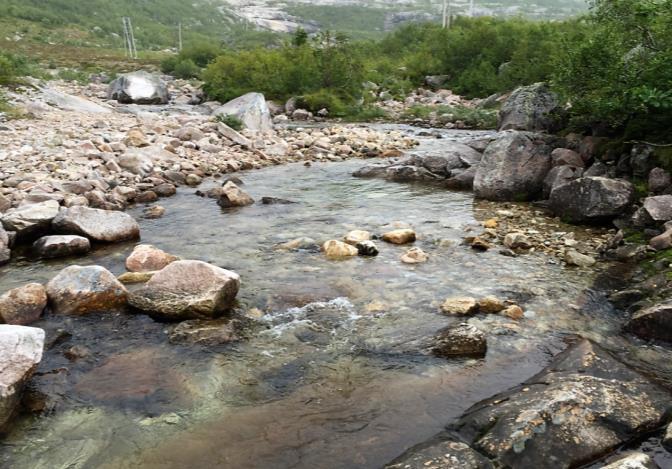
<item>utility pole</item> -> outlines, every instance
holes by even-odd
[[[134,59],[138,59],[137,49],[134,34],[130,17],[123,17],[122,19],[125,41],[125,49],[127,57]]]
[[[182,24],[180,21],[178,24],[178,52],[181,52],[183,48],[182,29]]]
[[[452,7],[450,0],[444,0],[443,3],[443,10],[442,15],[443,19],[442,24],[444,29],[449,29],[451,25]]]

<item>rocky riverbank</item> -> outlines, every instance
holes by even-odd
[[[586,279],[613,260],[636,263],[655,254],[655,276],[651,271],[634,275],[640,283],[611,296],[611,301],[634,314],[623,325],[623,337],[630,342],[632,333],[648,340],[670,341],[670,308],[661,300],[668,281],[670,175],[638,154],[629,155],[629,169],[646,167],[653,194],[637,203],[633,181],[619,158],[615,164],[605,159],[598,137],[557,136],[542,131],[554,130],[558,104],[542,85],[515,92],[503,106],[500,132],[445,139],[440,132],[423,137],[438,142],[433,151],[412,152],[417,140],[399,130],[377,130],[366,126],[334,125],[302,128],[296,125],[273,125],[271,111],[262,96],[252,93],[229,103],[203,103],[197,89],[179,81],[166,86],[155,78],[137,74],[106,85],[33,87],[13,97],[34,118],[2,124],[3,152],[0,158],[1,245],[4,262],[11,262],[12,250],[30,250],[36,260],[87,255],[91,249],[110,243],[135,242],[142,236],[140,223],[123,211],[147,203],[144,216],[151,220],[163,216],[164,208],[151,204],[174,195],[182,188],[217,199],[217,204],[192,196],[193,201],[221,208],[226,215],[269,208],[259,212],[248,234],[256,232],[264,219],[295,216],[292,197],[269,194],[260,198],[238,175],[220,180],[224,175],[281,164],[341,161],[349,158],[377,158],[377,163],[359,168],[357,178],[380,178],[420,188],[424,194],[446,194],[447,190],[472,190],[480,200],[473,206],[476,222],[457,227],[410,212],[415,222],[371,221],[356,227],[348,221],[330,231],[330,239],[289,236],[307,221],[299,218],[292,227],[262,238],[268,250],[250,253],[244,247],[226,261],[228,269],[142,243],[124,258],[127,271],[118,277],[101,265],[67,265],[45,284],[31,283],[6,292],[0,299],[0,334],[6,338],[9,367],[0,368],[0,427],[7,425],[19,406],[20,396],[46,349],[60,351],[51,364],[84,360],[89,371],[77,377],[77,392],[92,393],[105,402],[105,395],[132,395],[134,402],[150,387],[152,395],[175,385],[162,378],[146,387],[143,377],[130,374],[138,388],[101,390],[96,373],[104,380],[122,376],[132,360],[118,355],[87,363],[91,351],[80,345],[66,346],[28,326],[43,318],[74,323],[103,313],[115,322],[141,324],[143,312],[153,334],[165,322],[179,323],[165,329],[171,343],[184,346],[220,346],[244,340],[249,331],[276,325],[260,308],[246,308],[245,314],[220,318],[236,308],[241,287],[236,259],[309,256],[310,266],[296,261],[290,276],[301,275],[305,283],[326,268],[340,272],[350,262],[368,275],[357,280],[373,286],[347,284],[348,293],[369,299],[360,312],[344,308],[342,302],[301,301],[280,315],[298,316],[289,323],[299,328],[290,339],[283,335],[289,324],[273,330],[275,353],[285,361],[286,348],[296,347],[310,355],[337,346],[332,340],[341,333],[349,351],[442,361],[442,366],[455,366],[455,360],[483,359],[493,350],[522,353],[509,343],[524,343],[529,349],[542,346],[535,330],[535,294],[543,297],[536,307],[555,302],[537,287],[528,291],[471,287],[470,295],[422,298],[432,311],[420,333],[391,341],[375,327],[371,336],[357,337],[356,347],[347,343],[359,333],[349,323],[367,316],[373,321],[413,294],[411,290],[436,288],[437,279],[423,276],[426,267],[449,261],[477,270],[477,261],[497,267],[498,283],[525,272],[514,260],[547,266]],[[623,360],[590,341],[573,338],[563,331],[562,343],[571,342],[541,373],[501,394],[474,405],[443,433],[401,457],[389,467],[543,467],[552,461],[555,468],[590,463],[649,434],[661,431],[669,421],[669,391],[649,375],[634,371]],[[405,282],[397,284],[393,303],[370,298],[376,284],[381,287],[402,268]],[[56,407],[49,403],[53,390],[41,393],[32,388],[24,407],[39,412]],[[648,248],[628,240],[628,229],[639,226],[652,239]],[[366,198],[380,195],[357,192],[358,201],[346,208],[354,213],[367,210]],[[68,372],[55,369],[39,376],[37,390],[51,379],[64,379]],[[337,210],[342,194],[335,191],[322,205]],[[342,284],[318,286],[331,301]],[[239,131],[224,123],[232,117],[246,128]],[[318,217],[322,226],[334,223],[328,213]],[[569,223],[591,223],[597,226],[575,230]],[[156,355],[148,351],[148,368],[155,368]],[[579,317],[584,310],[572,303],[564,302]],[[452,240],[443,237],[451,229],[460,234]],[[207,181],[208,189],[192,189]]]

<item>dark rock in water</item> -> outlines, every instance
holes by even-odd
[[[459,190],[472,190],[477,169],[477,166],[475,166],[465,169],[458,169],[451,171],[450,178],[446,182],[446,186],[448,189]]]
[[[432,354],[441,357],[471,357],[469,356],[481,357],[485,356],[487,351],[487,341],[484,333],[474,326],[464,323],[442,329],[436,336],[432,348]]]
[[[395,165],[387,166],[375,165],[373,166],[367,166],[360,169],[353,173],[353,177],[368,178],[381,178],[397,182],[433,181],[438,181],[443,178],[422,167],[410,165]]]
[[[356,244],[356,247],[358,251],[360,256],[371,257],[376,257],[379,253],[377,246],[371,241],[363,241]]]
[[[672,303],[663,303],[641,310],[634,314],[626,325],[627,330],[645,339],[654,339],[672,342]]]
[[[272,197],[262,197],[261,202],[265,205],[284,205],[295,204],[296,202],[284,199]]]
[[[562,125],[562,107],[558,96],[552,92],[546,83],[538,83],[521,87],[515,90],[502,106],[499,117],[499,130],[556,131]]]
[[[670,393],[620,362],[596,345],[584,339],[556,357],[546,369],[523,384],[475,405],[448,429],[481,454],[491,459],[495,465],[517,468],[543,468],[566,469],[589,463],[620,446],[660,427],[666,420],[672,405]]]
[[[183,322],[174,327],[169,333],[169,340],[174,343],[183,343],[213,346],[226,344],[240,340],[236,332],[235,322],[229,319],[221,319],[212,321],[202,320],[192,320]]]
[[[582,223],[603,222],[611,220],[620,215],[632,205],[635,195],[634,185],[626,181],[596,177],[583,177],[557,187],[550,193],[549,204],[551,209],[554,213],[567,221],[575,223]]]
[[[39,239],[32,246],[33,252],[41,258],[55,258],[82,255],[87,254],[91,249],[90,241],[85,237],[73,235],[56,235],[54,236],[46,236]]]
[[[493,464],[485,457],[472,449],[465,443],[453,440],[446,436],[440,436],[430,441],[411,449],[391,463],[385,466],[386,469],[494,469]]]
[[[533,200],[542,193],[544,179],[551,169],[551,156],[552,146],[548,144],[548,138],[544,136],[520,132],[511,132],[504,135],[489,145],[485,152],[476,172],[474,183],[474,192],[477,197],[495,201],[516,201]]]
[[[140,71],[126,74],[120,76],[109,85],[108,94],[108,98],[126,104],[167,104],[169,101],[169,94],[165,83],[157,77],[146,72]]]
[[[52,226],[55,231],[64,234],[80,235],[99,242],[119,242],[137,239],[140,235],[140,228],[136,221],[129,215],[123,212],[102,210],[79,206],[73,206],[62,211],[53,219]]]
[[[224,208],[241,207],[254,204],[254,199],[232,182],[227,182],[223,187],[219,193],[218,205]]]

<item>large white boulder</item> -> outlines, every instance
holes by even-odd
[[[159,78],[153,75],[143,71],[137,71],[120,76],[110,84],[108,91],[108,98],[126,104],[167,104],[169,101],[169,94],[165,83]]]
[[[273,124],[271,114],[269,108],[263,95],[259,93],[248,93],[233,100],[214,110],[213,115],[218,116],[231,116],[240,120],[247,130],[255,132],[268,133],[273,131]]]
[[[0,325],[0,431],[9,422],[20,400],[21,393],[25,384],[30,377],[41,360],[44,346],[45,333],[42,329],[12,325]]]

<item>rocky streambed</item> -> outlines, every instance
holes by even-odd
[[[148,315],[115,300],[84,315],[49,310],[30,326],[45,330],[43,357],[25,386],[19,414],[0,443],[1,467],[332,467],[470,467],[572,467],[606,457],[621,458],[621,449],[643,449],[663,467],[671,461],[661,445],[670,397],[664,386],[672,382],[669,350],[621,334],[626,315],[613,307],[605,296],[627,278],[627,268],[607,262],[568,265],[566,250],[594,256],[613,234],[605,230],[571,227],[526,204],[477,202],[471,193],[444,189],[441,182],[353,178],[367,161],[295,163],[236,173],[224,197],[221,179],[204,178],[199,187],[182,186],[176,195],[161,200],[166,216],[147,217],[144,203],[133,205],[125,212],[136,221],[141,238],[113,244],[96,244],[85,258],[36,259],[32,249],[15,248],[12,262],[0,268],[0,290],[5,291],[34,282],[52,285],[75,265],[104,267],[112,279],[93,269],[85,272],[116,286],[116,275],[127,281],[148,280],[139,271],[179,265],[175,257],[207,263],[241,276],[231,311],[219,319],[197,319],[205,309],[188,318]],[[493,133],[446,131],[423,137],[410,127],[395,128],[406,139],[419,141],[418,156],[437,154],[451,141],[480,149]],[[222,278],[219,271],[184,270],[186,278]],[[126,284],[130,296],[143,292],[143,282]],[[26,370],[41,360],[26,353]],[[136,247],[140,243],[162,249],[163,253]],[[378,255],[358,246],[372,242]],[[65,299],[65,308],[82,298]],[[478,237],[490,248],[479,249]]]

